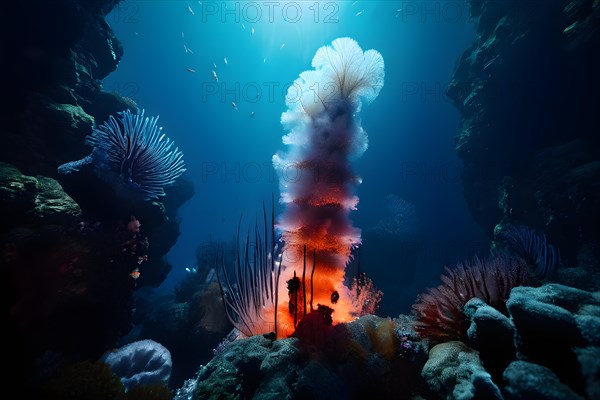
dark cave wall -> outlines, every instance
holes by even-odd
[[[573,261],[581,245],[590,242],[597,243],[600,238],[600,124],[600,52],[600,4],[594,0],[526,1],[500,1],[472,0],[471,11],[477,30],[477,39],[461,58],[446,92],[462,115],[455,148],[464,163],[462,179],[466,199],[475,218],[491,237],[497,223],[521,223],[547,234],[549,241],[559,247],[565,259]]]
[[[26,2],[11,2],[4,6],[2,27],[4,72],[2,76],[2,86],[10,101],[2,110],[4,146],[0,148],[0,159],[11,163],[25,173],[41,174],[52,177],[56,176],[56,167],[63,162],[72,160],[74,154],[83,154],[88,150],[83,147],[83,139],[91,130],[90,110],[95,98],[101,91],[101,80],[115,70],[123,54],[122,46],[104,20],[104,16],[117,4],[116,0],[89,1],[61,0],[48,2],[39,0]],[[120,110],[113,105],[114,112]]]
[[[171,267],[163,258],[179,237],[178,208],[195,193],[190,180],[182,179],[168,189],[166,202],[129,202],[121,200],[89,170],[75,176],[59,176],[56,168],[64,162],[80,159],[91,152],[84,139],[91,133],[93,126],[119,111],[138,108],[133,101],[116,93],[102,91],[102,80],[117,68],[123,54],[123,48],[104,18],[120,0],[34,0],[10,2],[4,5],[0,18],[2,69],[0,81],[5,101],[0,113],[3,123],[0,127],[0,235],[2,242],[0,257],[5,312],[3,320],[13,350],[9,362],[14,383],[26,389],[57,363],[97,358],[131,328],[132,294],[138,287],[158,286],[166,277]],[[138,256],[148,256],[141,266],[141,279],[133,280],[129,273],[140,264]],[[127,225],[133,215],[141,222],[141,232],[133,234]]]

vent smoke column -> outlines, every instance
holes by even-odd
[[[361,243],[360,230],[352,225],[349,212],[356,209],[358,198],[354,192],[361,179],[352,171],[351,162],[367,149],[367,136],[357,116],[363,102],[369,102],[376,98],[383,86],[384,78],[384,62],[380,53],[374,50],[362,51],[357,42],[350,38],[337,38],[331,45],[319,48],[312,61],[313,70],[302,72],[289,89],[286,98],[287,111],[282,114],[281,121],[288,133],[282,138],[288,152],[273,155],[273,162],[280,178],[281,202],[286,206],[278,224],[284,244],[279,293],[278,322],[280,336],[294,332],[294,324],[310,311],[310,299],[314,310],[320,304],[333,309],[333,324],[354,319],[360,307],[352,302],[352,294],[344,284],[344,273],[353,248]],[[295,278],[305,285],[291,294],[285,283]],[[313,263],[317,264],[312,278]]]

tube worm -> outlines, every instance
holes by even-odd
[[[363,101],[369,102],[376,98],[384,83],[384,64],[382,56],[375,50],[363,51],[352,38],[337,38],[331,45],[319,48],[312,61],[313,70],[302,72],[289,89],[286,98],[287,111],[282,114],[281,122],[289,131],[283,138],[283,142],[288,148],[287,152],[274,154],[273,162],[280,178],[281,202],[286,205],[277,227],[282,236],[284,248],[281,283],[299,277],[311,276],[311,282],[303,282],[303,288],[311,288],[310,293],[299,291],[290,294],[284,284],[279,287],[278,328],[281,337],[294,332],[294,317],[306,315],[304,296],[310,296],[310,306],[324,305],[334,309],[333,322],[337,323],[351,320],[357,315],[350,291],[344,284],[345,268],[350,258],[352,248],[361,244],[360,230],[352,225],[349,212],[356,209],[358,198],[354,192],[361,179],[352,171],[351,162],[367,149],[367,136],[357,116]],[[318,265],[310,274],[303,272],[306,265]]]

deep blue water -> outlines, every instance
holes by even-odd
[[[279,194],[278,181],[271,165],[272,154],[285,148],[280,139],[286,133],[279,120],[285,109],[285,91],[301,71],[311,69],[311,59],[318,48],[339,37],[352,36],[364,50],[377,49],[385,60],[385,84],[377,99],[363,106],[360,117],[369,137],[369,149],[354,162],[355,170],[364,180],[357,190],[360,202],[352,216],[355,226],[365,229],[372,227],[382,218],[386,194],[396,194],[415,206],[425,233],[425,246],[421,249],[412,291],[417,292],[435,282],[443,265],[452,265],[488,248],[488,240],[469,214],[460,183],[461,164],[454,151],[454,137],[458,131],[458,112],[443,94],[458,59],[476,35],[469,20],[467,5],[462,2],[352,1],[330,2],[206,2],[164,1],[127,1],[120,4],[106,19],[124,46],[124,56],[117,70],[104,80],[104,90],[114,90],[134,99],[147,115],[160,115],[159,123],[185,154],[187,177],[193,181],[197,194],[179,210],[181,236],[166,258],[174,267],[161,289],[171,290],[185,274],[185,268],[195,264],[196,247],[211,240],[228,240],[235,233],[240,215],[252,222],[262,203]],[[402,257],[391,253],[385,265],[370,265],[367,259],[363,264],[364,271],[379,270],[379,277],[395,276],[402,281]],[[384,287],[384,297],[397,295],[402,286],[375,280]],[[213,81],[212,70],[218,75],[218,82]]]

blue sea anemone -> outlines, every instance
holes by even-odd
[[[144,117],[144,109],[138,114],[133,114],[127,110],[119,113],[119,118],[110,116],[108,120],[95,128],[91,135],[87,137],[86,143],[93,146],[92,154],[82,160],[64,164],[59,167],[58,171],[63,174],[77,171],[83,164],[92,163],[95,171],[98,176],[111,184],[119,195],[141,195],[144,200],[152,200],[165,196],[164,188],[174,183],[185,171],[185,167],[182,153],[162,131],[162,127],[157,126],[158,117]]]

